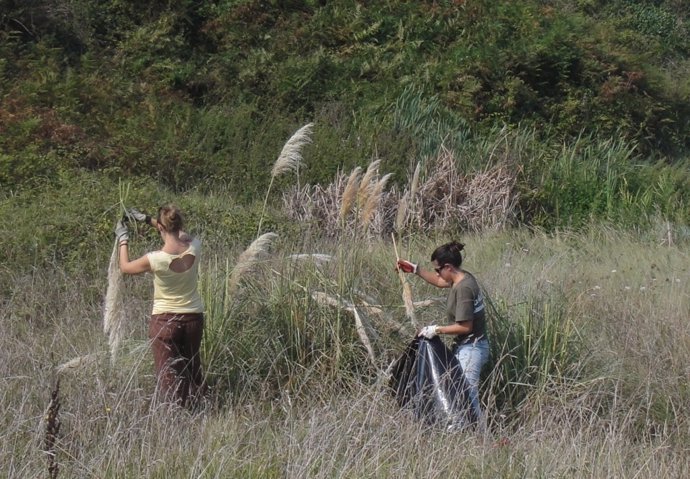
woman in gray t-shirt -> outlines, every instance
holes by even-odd
[[[483,425],[483,418],[479,397],[479,384],[481,371],[489,358],[489,346],[486,334],[485,307],[482,292],[474,276],[461,268],[463,244],[454,241],[440,246],[434,250],[431,256],[433,271],[425,270],[408,260],[398,260],[397,267],[404,272],[416,274],[429,283],[440,288],[450,288],[447,301],[447,325],[428,325],[417,334],[430,339],[439,334],[454,335],[454,353],[462,368],[470,389],[470,397],[475,414]]]

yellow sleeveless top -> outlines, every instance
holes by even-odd
[[[200,241],[194,238],[187,250],[180,254],[170,254],[159,250],[147,254],[151,269],[154,276],[154,297],[152,314],[173,313],[203,313],[203,304],[197,288],[198,278],[198,267],[200,259],[201,247]],[[193,255],[195,259],[192,265],[188,270],[179,273],[171,270],[170,265],[172,261],[187,255]]]

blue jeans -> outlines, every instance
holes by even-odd
[[[490,353],[488,339],[485,337],[455,347],[454,354],[460,364],[469,387],[469,394],[472,408],[479,424],[483,424],[483,414],[481,408],[479,396],[479,389],[480,377],[483,366],[487,363]]]

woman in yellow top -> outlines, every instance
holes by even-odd
[[[149,328],[149,337],[151,341],[159,392],[164,400],[177,402],[182,405],[188,405],[190,401],[197,398],[202,386],[202,376],[199,352],[203,331],[203,306],[197,287],[201,247],[200,242],[183,231],[183,215],[175,205],[166,205],[159,208],[157,218],[153,218],[133,209],[128,212],[130,216],[157,229],[163,241],[162,248],[130,261],[128,250],[129,235],[126,225],[120,220],[115,230],[119,246],[119,264],[122,272],[127,274],[154,273],[154,292],[153,307]]]

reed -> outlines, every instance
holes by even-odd
[[[517,184],[517,173],[515,168],[508,164],[498,164],[470,174],[460,174],[455,154],[444,147],[436,158],[431,159],[426,176],[421,179],[421,162],[417,165],[409,180],[408,188],[399,193],[395,188],[383,192],[388,177],[379,178],[380,160],[372,161],[362,176],[360,168],[352,171],[346,181],[341,171],[328,186],[310,185],[300,189],[293,188],[284,195],[284,212],[289,219],[318,227],[319,233],[332,237],[342,237],[349,233],[355,236],[364,230],[369,234],[383,237],[392,229],[403,238],[407,230],[412,224],[416,232],[444,231],[454,227],[474,232],[505,229],[516,224],[521,199]],[[348,216],[355,205],[356,213],[354,221],[348,221]]]
[[[413,299],[411,287],[407,278],[403,272],[399,269],[397,269],[397,273],[402,286],[402,297],[406,315],[415,330],[419,330],[420,326],[415,313],[415,305]],[[397,262],[400,258],[394,233],[391,235]]]

